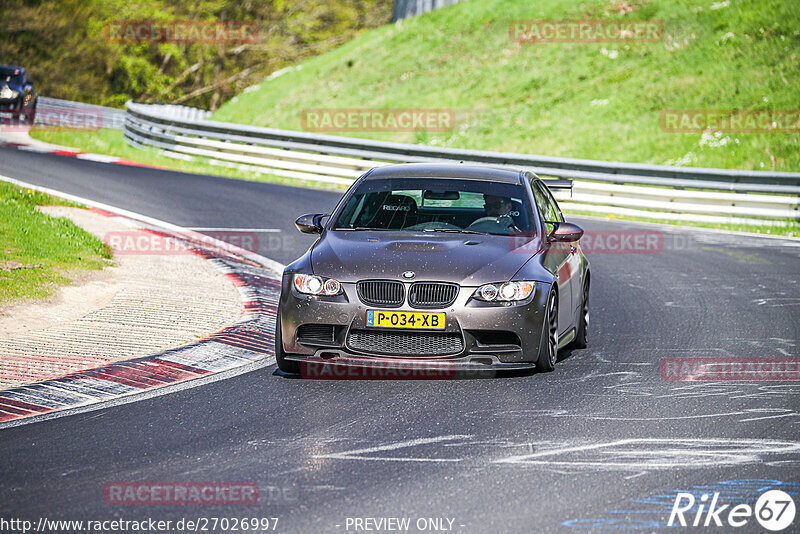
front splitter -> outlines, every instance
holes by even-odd
[[[287,354],[286,359],[300,363],[300,376],[310,379],[381,380],[436,380],[470,378],[486,378],[496,376],[500,373],[512,371],[528,371],[536,369],[534,363],[504,363],[488,357],[482,358],[488,363],[477,363],[461,358],[456,359],[417,357],[386,357],[351,354],[338,350],[324,350],[329,356],[307,356]]]

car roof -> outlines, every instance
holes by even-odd
[[[393,178],[421,178],[460,179],[490,181],[517,184],[521,183],[520,171],[483,166],[461,164],[457,163],[413,163],[409,164],[395,164],[375,168],[368,172],[362,179],[367,180]]]

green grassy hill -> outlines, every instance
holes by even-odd
[[[658,122],[663,109],[800,109],[800,4],[795,0],[582,0],[473,0],[373,30],[334,50],[314,58],[235,97],[216,112],[213,119],[301,130],[301,111],[312,108],[448,108],[456,111],[458,126],[450,132],[343,133],[354,136],[446,146],[584,158],[695,166],[773,170],[800,170],[800,133],[667,133]],[[557,43],[519,44],[509,37],[509,23],[521,19],[581,19],[660,20],[665,31],[662,41],[653,43]]]

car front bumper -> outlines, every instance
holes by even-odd
[[[23,98],[20,96],[12,99],[0,99],[0,111],[7,112],[11,112],[24,110],[26,108],[23,104]]]
[[[342,283],[343,294],[337,297],[308,296],[298,293],[292,286],[290,273],[284,275],[279,308],[282,340],[287,361],[326,363],[330,365],[360,367],[366,369],[405,369],[423,365],[425,369],[457,370],[466,372],[503,369],[513,370],[533,368],[538,357],[548,287],[538,282],[532,296],[520,303],[500,305],[486,303],[472,299],[476,287],[461,287],[454,303],[444,309],[426,309],[412,308],[406,304],[398,308],[378,308],[363,303],[359,298],[354,283]],[[358,333],[378,334],[374,338],[381,340],[381,336],[417,336],[417,346],[428,338],[435,343],[441,340],[435,336],[447,335],[450,339],[460,338],[460,350],[446,354],[430,354],[423,351],[409,353],[385,352],[378,343],[373,351],[353,346],[354,336]],[[446,316],[444,330],[410,330],[367,327],[366,316],[369,309],[423,312],[444,312]],[[326,339],[312,338],[303,335],[305,325],[314,325],[310,328],[329,328],[330,335]]]

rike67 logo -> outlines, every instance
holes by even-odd
[[[794,500],[788,493],[780,490],[770,490],[761,494],[753,506],[747,503],[718,505],[720,493],[716,492],[711,495],[704,493],[697,499],[694,494],[681,492],[677,494],[668,521],[668,526],[719,527],[741,527],[747,525],[754,516],[759,525],[763,528],[770,531],[780,531],[785,529],[793,523],[796,512]]]

